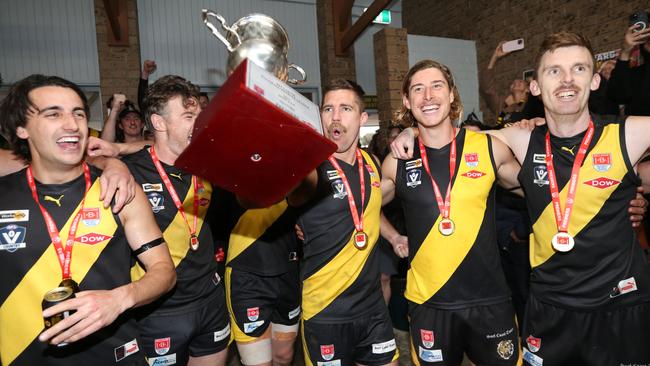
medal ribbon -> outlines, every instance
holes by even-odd
[[[456,146],[456,129],[453,127],[452,134],[452,139],[450,149],[450,161],[449,166],[450,172],[450,176],[445,198],[443,202],[442,195],[437,184],[431,174],[427,154],[426,149],[421,140],[418,141],[422,161],[425,169],[430,179],[436,199],[440,214],[442,215],[443,219],[449,219],[450,213],[452,180],[455,173],[457,155]]]
[[[334,157],[330,156],[328,160],[334,167],[341,178],[345,188],[348,193],[347,196],[350,209],[354,223],[357,232],[363,232],[363,211],[359,214],[349,183],[342,169]],[[363,210],[365,199],[365,181],[363,171],[363,158],[359,149],[357,147],[356,152],[357,163],[359,168],[359,175],[361,190],[361,209]]]
[[[84,174],[85,186],[85,190],[80,209],[70,226],[65,244],[65,248],[63,248],[60,233],[55,222],[49,213],[40,203],[32,170],[31,164],[26,171],[27,179],[33,198],[38,205],[46,223],[47,229],[53,245],[55,249],[62,273],[62,279],[71,279],[70,270],[72,254],[76,233],[80,219],[81,219],[85,201],[86,194],[89,190],[91,186],[90,170],[85,162],[82,164]]]
[[[192,174],[192,184],[194,188],[193,215],[193,224],[190,226],[183,208],[182,202],[179,197],[160,161],[156,154],[153,145],[150,149],[150,154],[154,164],[177,209],[183,218],[188,228],[191,237],[196,237],[199,202],[197,177]]]
[[[566,233],[568,228],[570,218],[576,194],[579,172],[587,152],[587,150],[593,137],[595,128],[593,122],[590,120],[588,128],[585,135],[582,140],[580,147],[574,161],[568,188],[566,205],[563,214],[559,196],[559,190],[555,173],[551,148],[550,136],[550,132],[547,131],[545,138],[545,158],[549,179],[549,184],[554,211],[555,219],[558,231]]]

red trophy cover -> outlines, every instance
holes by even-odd
[[[308,174],[336,150],[336,145],[323,136],[318,107],[306,98],[268,72],[246,59],[237,68],[196,120],[191,142],[176,161],[175,166],[234,193],[244,199],[262,206],[268,206],[280,200]]]

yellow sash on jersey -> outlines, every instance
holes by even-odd
[[[20,282],[7,298],[0,308],[0,354],[3,364],[10,364],[31,344],[44,328],[41,303],[46,292],[58,286],[61,280],[61,268],[54,248],[50,242],[50,247],[36,261]],[[97,179],[87,194],[85,202],[85,209],[99,208],[100,223],[91,223],[91,227],[80,221],[76,234],[77,238],[86,237],[99,238],[95,234],[104,235],[106,239],[90,245],[75,242],[72,254],[71,275],[74,280],[81,283],[108,243],[117,229],[117,225],[110,208],[105,209],[99,199],[99,179]],[[80,207],[79,205],[60,230],[64,247],[70,226]],[[29,241],[30,233],[27,231],[25,241],[29,245],[40,245]],[[42,230],[47,231],[44,226]]]
[[[230,236],[227,257],[227,264],[238,256],[246,249],[259,239],[266,231],[286,210],[288,206],[286,199],[267,208],[255,209],[248,209],[239,219]]]
[[[371,191],[369,200],[363,213],[364,230],[368,237],[368,247],[361,251],[354,246],[354,229],[349,240],[337,255],[318,271],[303,281],[302,309],[303,319],[308,320],[324,309],[335,300],[338,296],[355,282],[364,266],[378,239],[380,226],[381,191],[379,187],[380,179],[377,168],[372,158],[362,150],[363,156],[366,164],[371,166],[373,170],[371,177]],[[350,226],[355,225],[350,220]]]
[[[606,188],[597,188],[583,183],[602,177],[621,182],[628,171],[620,144],[620,124],[608,124],[604,128],[601,136],[596,144],[586,157],[579,172],[579,179],[577,185],[575,201],[568,229],[568,233],[576,237],[580,232],[600,211],[605,203],[616,189],[619,184],[613,184]],[[531,243],[530,260],[532,268],[542,265],[556,253],[551,244],[552,237],[557,233],[557,229],[552,202],[550,202],[533,225],[533,231],[530,236]],[[599,171],[595,169],[593,161],[593,154],[611,154],[611,165],[607,171]],[[560,201],[564,210],[568,189],[567,183],[560,193]]]
[[[450,217],[455,224],[455,232],[449,236],[442,235],[437,228],[442,217],[439,215],[411,262],[411,267],[407,273],[407,285],[405,293],[405,297],[416,303],[421,304],[427,301],[439,291],[452,276],[474,244],[481,227],[486,211],[487,201],[495,179],[495,174],[488,142],[488,136],[470,131],[466,131],[462,153],[458,155],[459,161],[457,175],[451,190],[451,202]],[[466,162],[465,154],[478,153],[478,162],[477,166],[471,166]]]
[[[184,259],[190,249],[190,233],[188,225],[193,225],[194,215],[193,216],[194,206],[194,185],[192,182],[183,201],[183,207],[188,223],[178,211],[174,218],[164,231],[163,237],[168,247],[175,267]],[[198,209],[197,228],[197,238],[201,231],[207,211],[210,205],[199,205]],[[210,200],[211,196],[212,188],[211,184],[203,180],[202,183],[204,189],[198,193],[199,200]],[[131,270],[131,277],[133,281],[140,279],[146,272],[137,261],[136,264]],[[212,246],[214,243],[201,243],[199,240],[199,245],[205,245]]]

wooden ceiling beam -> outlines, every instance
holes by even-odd
[[[352,26],[351,21],[351,12],[354,0],[333,0],[335,51],[337,56],[345,56],[352,45],[361,34],[384,9],[390,4],[392,0],[374,0],[364,13],[363,13]]]
[[[103,0],[104,6],[108,20],[108,44],[111,46],[129,46],[128,18],[127,11],[127,0]]]

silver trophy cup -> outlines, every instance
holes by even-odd
[[[298,65],[288,62],[287,56],[290,45],[287,33],[283,26],[268,16],[261,14],[250,14],[238,20],[229,27],[223,16],[208,9],[202,9],[202,15],[203,21],[216,37],[225,45],[229,52],[227,63],[227,71],[229,76],[246,57],[259,66],[274,74],[280,80],[296,85],[306,82],[306,72]],[[222,34],[215,25],[210,22],[209,17],[214,17],[219,21],[221,28],[226,32]],[[295,70],[301,75],[300,79],[289,78],[289,69]]]

